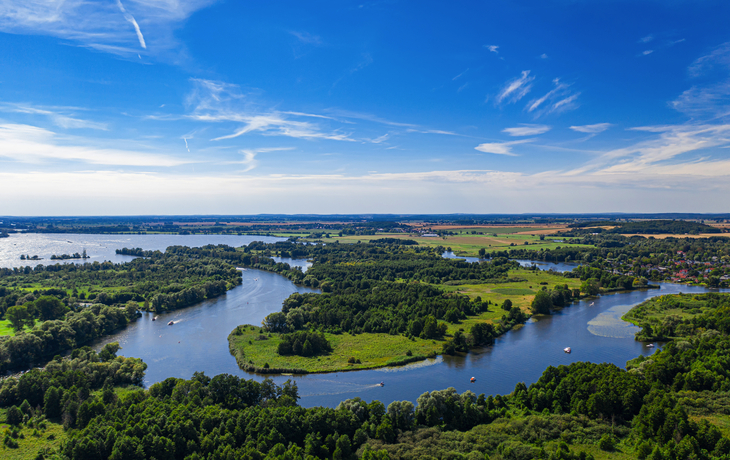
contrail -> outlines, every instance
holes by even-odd
[[[187,140],[186,138],[182,138],[184,139],[187,151],[190,153],[190,152],[188,145]]]
[[[146,49],[146,44],[142,33],[140,28],[138,24],[134,18],[131,14],[127,13],[121,2],[121,0],[117,0],[117,4],[120,10],[123,14],[126,20],[131,23],[134,27],[140,44],[143,49]]]

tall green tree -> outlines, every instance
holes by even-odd
[[[551,298],[547,291],[541,290],[537,292],[531,304],[531,309],[534,314],[549,314],[550,310],[553,306]]]
[[[34,321],[30,313],[25,305],[17,305],[9,308],[6,312],[5,317],[11,324],[16,333],[23,330],[24,326],[33,327]]]

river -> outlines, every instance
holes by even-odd
[[[703,288],[663,283],[660,289],[615,293],[576,303],[551,315],[534,318],[519,330],[509,332],[496,340],[493,346],[473,351],[465,356],[446,356],[401,367],[331,374],[316,374],[294,377],[276,376],[272,379],[279,384],[293,377],[298,385],[302,406],[336,406],[341,400],[358,397],[368,401],[378,399],[386,405],[395,400],[415,401],[423,392],[453,387],[460,392],[471,390],[478,394],[503,394],[511,392],[517,382],[534,383],[547,367],[580,361],[607,362],[623,367],[628,360],[654,351],[632,338],[637,328],[620,320],[621,315],[637,304],[654,296],[681,292],[690,293],[708,292]],[[195,371],[202,371],[210,376],[225,373],[261,380],[266,377],[241,371],[228,351],[227,336],[238,324],[259,324],[267,314],[280,310],[282,302],[293,292],[315,292],[310,289],[296,286],[281,275],[250,269],[242,271],[242,284],[220,297],[195,306],[163,314],[155,322],[149,313],[120,332],[94,344],[98,350],[107,342],[118,341],[122,347],[120,354],[142,358],[149,365],[144,383],[148,386],[169,377],[190,378]],[[154,246],[148,246],[135,235],[114,237],[99,235],[76,235],[80,241],[94,241],[93,237],[105,238],[112,243],[148,249],[162,249],[173,244],[201,245],[218,242],[238,246],[265,237],[224,237],[220,240],[206,236],[196,242],[165,234]],[[568,264],[549,264],[545,267],[563,271],[573,268]],[[289,263],[307,268],[307,261],[285,260]],[[64,240],[70,235],[50,235],[57,240]],[[570,346],[572,354],[563,353],[563,348]],[[176,321],[173,326],[166,326],[170,320]],[[471,377],[477,378],[475,383],[468,382]],[[385,386],[376,385],[383,380]]]
[[[517,382],[534,383],[547,367],[579,361],[608,362],[623,368],[628,360],[654,351],[632,338],[638,328],[619,319],[633,306],[654,296],[681,292],[690,293],[708,292],[703,288],[665,283],[658,289],[615,293],[576,303],[551,315],[534,318],[519,330],[509,332],[496,340],[493,346],[473,351],[464,357],[445,356],[401,367],[338,373],[271,377],[278,385],[293,377],[298,385],[302,406],[335,406],[344,399],[359,397],[367,401],[378,399],[386,405],[395,400],[415,401],[423,392],[454,387],[460,392],[471,390],[478,394],[503,394],[511,392]],[[225,373],[261,380],[266,377],[240,371],[228,350],[227,335],[238,324],[259,324],[267,314],[279,310],[284,299],[294,292],[314,292],[297,286],[281,276],[256,270],[245,270],[243,274],[243,284],[217,299],[189,308],[162,315],[154,323],[148,314],[123,331],[97,344],[97,350],[106,342],[120,341],[123,355],[139,357],[149,364],[144,384],[149,385],[168,377],[190,378],[194,371],[203,371],[209,376]],[[569,346],[574,351],[570,354],[563,353],[563,349]],[[472,376],[477,378],[476,384],[468,382]],[[172,327],[165,324],[171,320],[176,321]]]

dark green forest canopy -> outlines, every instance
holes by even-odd
[[[591,228],[590,232],[603,231],[610,233],[635,234],[689,234],[712,233],[721,233],[722,229],[698,222],[679,220],[646,220],[644,221],[628,222],[606,221],[586,222],[571,224],[571,228],[600,227],[614,227],[606,230],[602,229]]]
[[[325,330],[329,332],[381,332],[397,334],[409,332],[409,326],[417,321],[423,323],[429,316],[441,320],[450,312],[456,319],[479,313],[486,307],[480,300],[472,301],[468,296],[445,292],[437,285],[453,281],[468,280],[473,283],[507,279],[509,270],[518,269],[518,263],[499,258],[487,262],[475,263],[441,258],[441,250],[435,250],[378,242],[346,245],[342,244],[305,246],[314,264],[300,279],[301,284],[322,288],[323,294],[294,294],[285,301],[282,311],[287,320],[283,327],[294,329],[305,327]],[[287,332],[284,328],[274,327],[275,332]],[[277,319],[272,317],[271,325],[282,323]],[[275,250],[269,245],[266,250]]]

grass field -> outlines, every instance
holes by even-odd
[[[692,295],[674,295],[660,296],[646,301],[634,307],[621,318],[641,328],[643,324],[661,324],[666,317],[671,315],[680,317],[682,319],[687,319],[698,315],[709,309],[704,301],[694,300]],[[681,301],[681,303],[674,302],[676,300]]]
[[[409,239],[417,241],[420,245],[433,247],[440,246],[451,248],[456,255],[478,257],[479,250],[483,248],[488,252],[500,251],[518,247],[522,248],[526,247],[533,250],[552,249],[565,246],[569,243],[554,240],[560,240],[559,235],[552,236],[543,234],[545,240],[540,240],[540,231],[555,231],[537,228],[521,227],[500,227],[498,228],[469,228],[458,230],[457,234],[444,237],[424,237],[405,234],[399,234],[385,233],[373,235],[348,235],[340,237],[333,232],[331,238],[323,238],[315,241],[333,242],[337,241],[344,243],[366,242],[371,240],[385,238]],[[571,246],[582,247],[592,247],[587,245],[570,244]]]
[[[9,321],[7,320],[1,320],[0,323],[0,336],[14,336],[15,332],[11,326]],[[26,326],[25,331],[29,331],[32,329]]]
[[[258,326],[243,326],[241,335],[230,334],[229,339],[231,346],[243,351],[245,361],[253,361],[252,365],[260,368],[267,364],[270,368],[285,369],[301,369],[311,373],[322,372],[331,372],[377,368],[396,364],[401,361],[417,356],[424,357],[440,353],[443,341],[417,339],[413,341],[401,335],[375,334],[360,334],[355,336],[348,334],[324,334],[334,350],[330,353],[316,357],[282,356],[277,353],[278,346],[281,341],[278,334],[265,335]],[[350,357],[361,363],[349,363]],[[256,340],[262,335],[266,336],[267,340]],[[410,350],[411,356],[407,354]]]
[[[66,438],[67,436],[61,424],[45,421],[46,429],[40,428],[36,429],[25,426],[20,430],[20,436],[14,440],[18,443],[18,448],[10,448],[0,442],[0,457],[4,460],[26,460],[34,459],[41,448],[57,449]],[[3,439],[10,431],[10,427],[5,421],[5,417],[6,409],[0,409],[0,427]]]
[[[536,292],[544,287],[551,289],[558,285],[568,285],[569,289],[579,288],[581,284],[580,278],[568,278],[543,271],[535,271],[523,269],[509,271],[509,278],[525,280],[515,282],[487,284],[468,284],[455,286],[439,285],[442,289],[448,292],[460,292],[473,298],[481,297],[483,301],[489,300],[493,303],[500,305],[507,299],[511,300],[514,306],[518,306],[527,312]]]

